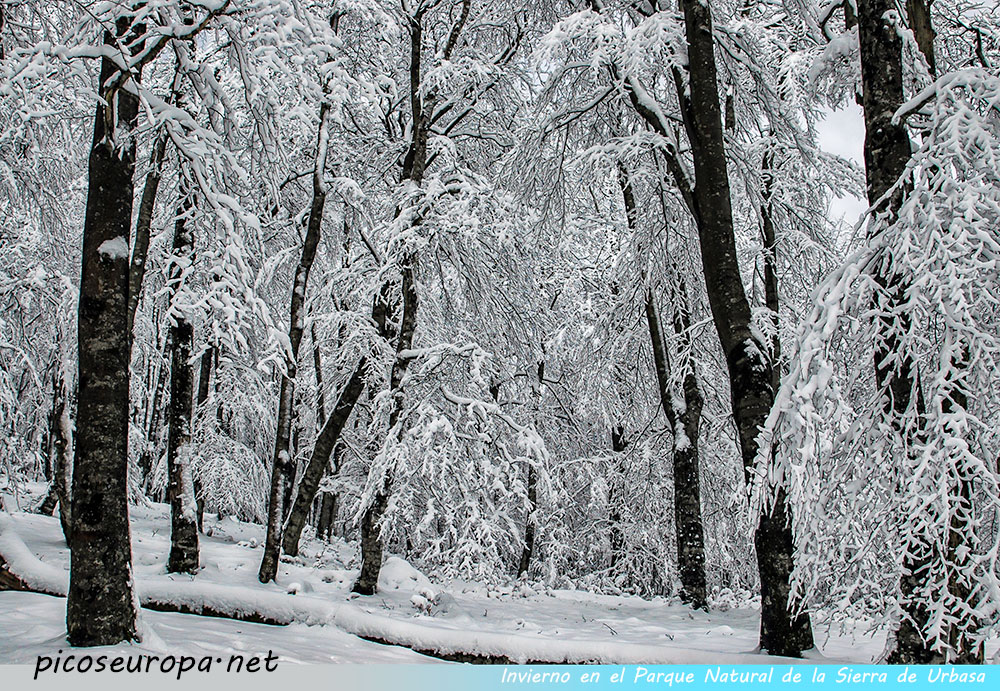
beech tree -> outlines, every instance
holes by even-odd
[[[107,645],[138,638],[137,613],[132,587],[126,483],[127,473],[129,337],[127,327],[128,291],[128,260],[136,144],[131,138],[138,116],[138,97],[126,90],[126,81],[137,78],[106,57],[101,60],[100,87],[103,103],[96,108],[91,154],[78,323],[79,363],[78,403],[71,505],[71,573],[67,612],[68,639],[72,645]],[[142,51],[141,35],[127,14],[115,20],[115,30],[104,32],[104,46],[126,45],[126,56]]]
[[[978,425],[980,405],[994,396],[989,385],[971,384],[986,373],[977,373],[982,338],[988,338],[995,309],[974,298],[982,253],[991,254],[996,240],[987,233],[972,251],[950,254],[968,233],[978,233],[995,218],[993,195],[967,195],[968,185],[983,181],[978,153],[962,165],[971,142],[992,151],[995,133],[985,134],[978,116],[979,100],[995,87],[979,70],[957,69],[931,81],[932,45],[925,35],[907,43],[887,5],[862,2],[857,18],[848,16],[844,30],[857,32],[867,131],[865,149],[869,202],[867,235],[851,256],[820,285],[812,314],[801,325],[790,370],[766,428],[778,441],[776,475],[799,502],[819,503],[821,510],[796,515],[796,533],[803,538],[806,565],[795,584],[799,598],[835,602],[846,592],[856,593],[834,607],[841,614],[863,603],[895,630],[886,652],[887,659],[901,663],[981,660],[981,637],[989,628],[979,595],[995,580],[993,533],[983,530],[978,508],[996,505],[994,436]],[[837,575],[818,592],[816,578],[826,570]],[[845,320],[857,317],[858,325],[845,330]],[[914,145],[911,127],[921,135]],[[974,388],[982,398],[968,396]]]
[[[493,591],[569,588],[615,595],[680,598],[681,606],[712,611],[760,597],[760,650],[799,657],[831,626],[864,620],[891,633],[883,659],[902,663],[977,662],[998,625],[997,352],[997,247],[999,14],[994,0],[811,2],[364,0],[204,1],[82,5],[31,1],[0,6],[0,401],[0,477],[13,506],[58,515],[73,558],[66,624],[73,645],[110,644],[139,637],[130,578],[129,505],[171,516],[171,547],[160,556],[166,569],[200,580],[198,527],[216,535],[236,519],[263,533],[259,580],[268,584],[311,561],[341,559],[357,594],[374,595],[386,556],[402,558],[438,582],[461,578]],[[863,166],[827,153],[819,146],[821,122],[833,111],[860,106],[866,129]],[[833,217],[832,200],[865,195],[870,208],[857,223]]]

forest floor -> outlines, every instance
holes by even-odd
[[[462,653],[524,662],[681,663],[764,663],[774,658],[755,653],[759,612],[750,607],[700,612],[670,600],[611,596],[571,590],[537,589],[524,585],[496,589],[469,582],[434,583],[402,559],[390,556],[383,568],[378,595],[363,598],[350,593],[358,562],[354,544],[304,539],[300,556],[281,561],[277,583],[262,585],[256,579],[264,527],[206,515],[201,544],[201,568],[195,577],[165,573],[169,542],[169,513],[166,504],[131,508],[134,567],[139,598],[191,607],[200,602],[220,611],[259,615],[290,624],[279,626],[173,612],[142,610],[143,641],[129,651],[194,655],[245,653],[258,655],[272,649],[283,661],[306,663],[361,662],[439,662],[415,651],[454,657]],[[64,593],[68,582],[69,554],[56,518],[16,511],[0,515],[0,555],[14,572],[42,591]],[[65,599],[36,593],[0,591],[0,663],[23,663],[65,647]],[[884,648],[885,636],[860,623],[843,632],[815,621],[819,649],[810,653],[811,662],[871,663]],[[987,648],[988,659],[997,655],[997,641]]]

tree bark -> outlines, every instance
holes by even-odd
[[[181,305],[184,269],[192,263],[194,254],[194,237],[188,219],[193,207],[188,186],[182,183],[180,204],[174,230],[173,255],[170,273],[172,318],[170,348],[171,369],[167,459],[168,473],[167,495],[171,508],[171,545],[167,567],[167,572],[192,573],[197,571],[199,564],[199,545],[197,515],[191,464],[191,436],[193,412],[193,366],[191,361],[193,346],[193,327]]]
[[[931,17],[931,8],[932,0],[906,0],[906,7],[908,22],[918,45],[928,64],[929,72],[932,77],[936,77],[936,62],[934,46],[935,34]]]
[[[324,473],[329,466],[331,457],[347,422],[364,387],[364,375],[367,370],[367,358],[362,358],[339,396],[336,406],[324,425],[318,436],[309,460],[300,480],[297,493],[285,530],[283,548],[285,553],[293,556],[297,554],[300,537]]]
[[[690,98],[687,125],[690,132],[696,184],[692,191],[694,211],[698,227],[706,286],[713,318],[728,365],[733,409],[748,485],[757,451],[757,436],[774,402],[773,375],[774,363],[764,356],[764,348],[751,333],[751,312],[742,281],[736,251],[730,191],[718,89],[712,21],[708,5],[694,0],[682,0],[689,54]],[[770,513],[761,515],[755,534],[762,597],[760,647],[772,654],[797,657],[814,645],[809,615],[790,613],[790,585],[794,548],[784,493],[779,491]]]
[[[896,8],[892,0],[862,0],[858,3],[864,113],[866,133],[864,150],[868,199],[871,204],[878,204],[879,223],[891,222],[902,202],[903,194],[898,188],[888,199],[882,199],[900,178],[911,155],[911,144],[903,124],[892,122],[892,113],[905,102],[902,71],[902,41],[895,29],[884,17],[885,13]],[[897,664],[928,664],[935,658],[921,631],[928,624],[929,612],[915,595],[930,565],[925,560],[909,553],[904,560],[901,584],[904,617],[895,633],[895,646],[887,661]],[[898,367],[890,363],[900,346],[891,335],[892,319],[883,315],[880,330],[889,335],[882,347],[876,348],[874,363],[877,387],[884,392],[885,414],[895,427],[910,405],[916,375],[914,362],[904,353]],[[882,269],[876,276],[877,284],[891,295],[897,304],[904,300],[904,287],[899,278]]]
[[[673,328],[681,343],[683,380],[682,388],[683,406],[675,398],[668,359],[652,288],[646,290],[645,311],[654,359],[655,372],[661,404],[671,428],[673,449],[673,473],[675,536],[682,601],[697,609],[707,609],[704,536],[701,514],[699,452],[699,435],[703,400],[693,362],[690,357],[690,321],[686,306],[686,294],[683,289],[675,291],[673,302]],[[626,169],[619,165],[619,179],[629,228],[635,232],[637,210],[631,181]]]
[[[699,455],[698,447],[702,404],[702,397],[692,362],[688,361],[682,387],[683,405],[679,405],[670,380],[669,366],[658,315],[652,290],[648,288],[645,307],[648,328],[652,345],[660,401],[672,431],[674,508],[678,566],[681,583],[681,600],[697,609],[707,609],[704,543],[704,532],[701,517]],[[688,327],[686,313],[681,317],[680,308],[675,308],[675,330],[680,330],[679,336],[686,337]]]
[[[158,457],[158,450],[160,438],[160,420],[163,410],[163,398],[169,382],[166,363],[170,347],[169,336],[165,345],[165,352],[161,357],[162,362],[158,366],[155,379],[155,386],[148,410],[148,418],[145,427],[145,438],[146,446],[140,455],[139,464],[143,477],[142,485],[147,496],[152,494],[151,479],[154,457]]]
[[[155,139],[150,159],[150,168],[145,180],[136,223],[135,236],[132,248],[129,270],[128,331],[131,343],[133,335],[134,319],[141,293],[151,233],[151,226],[156,197],[161,179],[163,162],[165,155],[167,136],[162,130]]]
[[[733,409],[743,461],[745,480],[749,484],[757,450],[756,437],[774,401],[773,364],[766,359],[750,329],[751,313],[738,266],[714,52],[714,38],[709,6],[699,0],[680,0],[688,46],[690,89],[684,90],[679,70],[674,73],[684,126],[690,141],[695,171],[695,187],[691,183],[676,151],[672,129],[635,75],[625,73],[614,63],[608,68],[616,81],[623,82],[634,111],[667,142],[661,151],[670,175],[698,227],[704,275],[714,324],[727,360]],[[756,540],[762,599],[760,646],[769,653],[796,657],[814,645],[808,614],[790,614],[790,584],[794,547],[785,507],[787,500],[783,492],[777,493],[772,511],[759,517]],[[603,10],[602,0],[589,0],[597,12]]]
[[[268,506],[268,519],[263,558],[259,572],[259,581],[264,583],[275,580],[281,544],[282,521],[285,513],[286,484],[292,479],[294,467],[290,452],[294,392],[298,355],[304,328],[305,315],[304,310],[305,296],[309,275],[321,237],[322,220],[327,191],[324,176],[328,139],[328,121],[329,103],[324,101],[320,108],[316,156],[313,174],[313,193],[305,240],[294,280],[290,306],[289,351],[286,355],[286,372],[282,375],[279,398],[278,418]]]
[[[37,513],[43,515],[52,516],[58,504],[58,498],[55,484],[50,481],[49,487],[43,500],[37,507]]]
[[[200,357],[198,386],[196,395],[195,416],[198,425],[208,425],[208,417],[206,413],[206,406],[208,401],[213,367],[217,360],[216,352],[218,347],[214,345],[205,349]],[[192,467],[194,478],[194,493],[197,509],[197,522],[199,531],[203,532],[204,528],[203,523],[206,502],[202,483],[198,475]]]
[[[323,540],[329,542],[332,537],[336,535],[335,524],[337,508],[336,495],[329,493],[323,493],[321,501],[320,514],[317,530],[318,537]]]
[[[529,465],[527,471],[526,485],[528,504],[529,509],[526,516],[524,544],[517,571],[517,577],[524,576],[529,570],[534,552],[537,512],[537,472],[534,465]]]
[[[768,149],[762,160],[762,192],[763,202],[760,210],[762,224],[763,266],[765,305],[771,314],[772,337],[770,346],[771,350],[771,358],[774,365],[772,369],[772,386],[777,392],[781,377],[781,348],[779,328],[780,324],[779,317],[780,303],[777,273],[777,243],[773,217],[773,206],[772,199],[774,178],[773,173],[773,153]]]
[[[49,486],[47,494],[37,509],[39,514],[52,516],[57,506],[60,511],[59,517],[66,544],[70,545],[71,527],[70,484],[71,462],[69,456],[72,445],[72,432],[67,397],[67,390],[60,365],[57,363],[52,379],[53,387],[53,402],[48,421],[47,442],[46,447],[49,457],[46,464]]]
[[[524,576],[529,570],[534,552],[537,523],[538,498],[537,489],[537,469],[533,463],[529,463],[527,469],[526,485],[528,504],[528,509],[525,522],[525,531],[524,544],[518,567],[517,577]],[[532,385],[532,391],[533,423],[536,434],[540,415],[542,388],[544,384],[544,375],[545,363],[543,359],[537,363],[536,374],[536,381]]]
[[[621,560],[624,555],[624,538],[621,511],[615,503],[617,485],[613,483],[609,485],[608,498],[611,507],[609,512],[610,532],[610,565],[613,569]],[[611,428],[611,435],[612,450],[617,466],[618,483],[622,482],[622,464],[619,456],[626,451],[627,442],[624,436],[624,427],[619,424]]]
[[[78,318],[78,364],[79,378],[76,444],[73,472],[71,564],[67,609],[68,641],[75,646],[111,645],[137,639],[137,611],[134,597],[127,495],[129,399],[129,346],[128,321],[129,277],[128,245],[131,220],[136,147],[133,137],[139,106],[138,97],[113,83],[121,74],[109,57],[101,59],[100,90],[103,101],[95,109],[93,145],[89,156],[88,193],[84,225],[81,282]],[[106,30],[103,43],[112,48],[131,31],[129,17],[118,19],[115,33]]]
[[[317,433],[325,425],[326,415],[322,370],[321,353],[316,333],[315,322],[311,326],[311,337],[313,349],[313,358],[314,372],[316,387],[316,409]]]
[[[413,257],[407,257],[402,268],[402,285],[403,307],[395,358],[390,377],[390,389],[392,397],[392,406],[389,417],[389,432],[399,441],[402,435],[401,417],[405,403],[405,395],[402,387],[403,379],[411,359],[404,352],[412,348],[418,308],[418,299],[413,272]],[[381,534],[381,520],[388,505],[389,492],[392,481],[391,472],[387,472],[376,489],[372,501],[363,513],[360,527],[361,531],[362,564],[359,576],[353,587],[353,591],[365,595],[373,595],[376,591],[383,553]]]
[[[54,453],[53,474],[53,486],[59,506],[59,517],[62,530],[67,545],[71,545],[72,519],[71,491],[73,435],[70,412],[69,389],[65,381],[63,372],[59,369],[54,379],[54,396],[52,441]]]

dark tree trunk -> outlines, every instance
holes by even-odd
[[[884,16],[896,7],[892,0],[861,0],[858,5],[864,115],[866,124],[865,155],[866,178],[869,203],[876,207],[876,218],[869,224],[875,234],[894,220],[907,191],[904,184],[888,194],[904,173],[912,151],[909,137],[903,124],[892,122],[892,115],[905,101],[902,60],[902,41],[894,26]],[[895,634],[895,645],[887,660],[894,664],[926,664],[944,662],[943,656],[933,651],[925,637],[925,629],[932,625],[930,612],[920,593],[930,573],[937,549],[926,536],[918,536],[918,544],[904,555],[901,585],[903,617]],[[874,360],[877,387],[883,392],[885,415],[896,429],[901,430],[901,421],[913,402],[918,419],[922,419],[925,405],[920,393],[917,367],[909,352],[900,353],[902,346],[892,334],[894,316],[884,314],[879,328],[885,336],[876,349]],[[933,72],[935,68],[933,45],[934,33],[930,19],[929,4],[920,0],[907,0],[907,10],[918,44]],[[898,313],[905,306],[908,284],[884,261],[877,269],[876,282],[889,298],[888,309]],[[948,637],[955,648],[955,662],[982,662],[983,648],[951,631]],[[965,545],[961,544],[964,526],[953,521],[949,537],[949,558],[954,559]],[[959,477],[955,490],[959,504],[970,508],[970,487]],[[962,602],[968,599],[968,583],[949,583],[952,596]],[[966,396],[959,386],[946,406],[965,406]]]
[[[537,515],[538,503],[537,486],[538,482],[536,466],[529,462],[527,469],[526,485],[528,504],[528,509],[525,522],[525,531],[524,544],[517,571],[518,578],[525,575],[529,570],[534,553],[535,539],[537,527]],[[540,414],[542,389],[544,385],[544,375],[545,363],[543,359],[537,363],[536,380],[532,385],[533,417],[536,434],[538,426]]]
[[[293,556],[297,554],[300,537],[324,473],[329,466],[331,457],[350,416],[364,387],[364,375],[367,369],[367,358],[362,358],[339,396],[336,406],[319,433],[310,458],[300,480],[297,493],[285,530],[283,545],[284,552]]]
[[[296,388],[293,400],[292,431],[289,449],[289,456],[291,460],[291,471],[285,475],[282,487],[283,496],[281,504],[282,508],[281,521],[282,533],[288,520],[294,496],[295,486],[301,470],[299,461],[301,449],[301,438],[302,428],[301,419],[298,413],[302,408],[302,401],[301,390]]]
[[[648,288],[646,294],[645,311],[654,359],[655,370],[661,404],[671,428],[673,444],[673,468],[675,535],[682,601],[697,609],[707,609],[704,536],[701,514],[699,454],[699,435],[703,400],[693,362],[690,357],[690,321],[686,306],[686,292],[681,286],[673,300],[673,328],[681,343],[684,406],[678,406],[674,399],[668,358],[652,289]],[[635,231],[637,210],[631,181],[625,166],[619,166],[619,179],[629,228]]]
[[[894,26],[884,19],[884,14],[896,8],[892,0],[861,0],[858,4],[859,33],[862,67],[863,102],[866,130],[864,150],[868,199],[871,204],[879,203],[880,223],[891,222],[902,202],[902,190],[897,190],[886,199],[882,199],[899,180],[911,155],[911,144],[903,123],[892,123],[892,113],[905,102],[902,67],[902,42]],[[895,646],[887,661],[897,664],[928,664],[935,658],[921,631],[929,622],[929,611],[915,596],[929,566],[925,559],[908,554],[904,560],[901,582],[903,618],[895,635]],[[898,368],[884,362],[900,348],[890,335],[875,352],[874,363],[877,385],[885,394],[885,414],[893,425],[899,426],[899,419],[909,407],[916,376],[913,360],[904,353]],[[904,299],[904,287],[899,278],[880,270],[875,281],[899,303]],[[881,331],[891,333],[891,318],[883,317]]]
[[[211,346],[204,350],[200,359],[198,387],[196,396],[195,419],[198,425],[209,425],[206,407],[208,401],[213,367],[217,360],[217,346]],[[204,494],[204,488],[197,472],[192,468],[194,479],[194,493],[197,509],[197,522],[199,531],[204,532],[204,514],[206,502]]]
[[[320,515],[317,530],[318,537],[323,540],[329,542],[335,534],[335,524],[337,508],[337,504],[336,495],[329,493],[323,493],[321,498]]]
[[[616,466],[615,470],[616,482],[609,484],[608,500],[611,507],[609,512],[610,532],[610,564],[613,569],[621,560],[624,555],[624,538],[621,511],[616,501],[618,501],[616,496],[620,490],[619,484],[623,481],[622,474],[622,464],[620,457],[626,450],[627,444],[624,434],[624,429],[622,425],[616,425],[611,430],[611,442]]]
[[[947,560],[956,566],[960,565],[966,574],[972,571],[970,564],[975,548],[970,549],[969,536],[974,535],[976,510],[973,500],[974,486],[966,468],[960,467],[955,469],[953,479],[955,486],[952,490],[955,496],[956,506],[950,518],[947,551]],[[948,632],[948,642],[955,654],[946,661],[961,664],[984,664],[984,642],[975,640],[968,634],[954,627]],[[968,407],[969,393],[959,374],[949,382],[949,394],[942,403],[943,414],[949,414]],[[977,588],[977,583],[969,581],[968,577],[953,567],[948,580],[948,592],[960,603],[970,603]],[[964,348],[957,362],[953,363],[957,371],[962,372],[968,365],[968,351]],[[939,659],[933,662],[944,662],[947,660]]]
[[[71,569],[67,605],[68,641],[75,646],[111,645],[137,639],[137,612],[132,583],[132,567],[127,495],[129,399],[129,341],[128,326],[129,264],[128,251],[132,208],[135,159],[134,133],[138,114],[138,98],[116,83],[121,73],[110,59],[102,58],[100,76],[102,102],[96,108],[93,143],[89,160],[89,185],[84,225],[81,282],[78,318],[79,385],[72,501]],[[128,18],[116,22],[117,37],[124,39],[131,27]],[[108,30],[103,37],[106,46],[116,46],[116,36]]]
[[[52,378],[53,388],[53,400],[48,422],[46,450],[48,455],[46,463],[47,476],[50,483],[47,494],[37,509],[38,513],[51,516],[58,505],[60,523],[66,543],[70,545],[71,521],[70,489],[71,460],[69,455],[72,447],[72,434],[67,387],[65,383],[61,366],[57,364]]]
[[[673,475],[675,534],[682,601],[697,609],[707,609],[704,542],[700,500],[699,439],[701,412],[703,403],[698,381],[691,362],[686,362],[686,371],[683,382],[683,407],[678,406],[674,400],[667,356],[654,298],[651,289],[647,291],[645,310],[654,357],[660,401],[672,431],[673,447]],[[686,311],[675,305],[675,328],[681,338],[686,338],[689,327]]]
[[[681,342],[682,355],[680,363],[684,373],[682,385],[683,409],[674,411],[673,420],[675,518],[683,601],[689,602],[693,608],[708,610],[705,564],[705,550],[700,495],[699,445],[703,400],[690,347],[690,319],[687,310],[687,296],[682,283],[675,298],[674,313],[674,329]]]
[[[162,361],[157,370],[155,387],[149,406],[145,440],[146,446],[139,457],[139,465],[143,478],[142,483],[143,489],[147,496],[152,494],[151,477],[154,457],[158,457],[160,434],[160,422],[163,411],[163,398],[169,382],[167,362],[167,355],[165,352],[161,357]],[[164,351],[170,351],[169,336]]]
[[[322,373],[322,365],[320,348],[317,338],[315,323],[311,325],[311,337],[313,348],[313,358],[314,372],[316,387],[316,417],[317,433],[325,424],[326,418],[324,385]]]
[[[773,189],[773,155],[769,150],[762,160],[762,193],[763,203],[760,210],[762,223],[763,265],[765,304],[771,314],[773,332],[770,345],[771,350],[772,370],[771,383],[773,390],[777,390],[781,377],[781,350],[779,328],[779,312],[780,306],[777,273],[777,243],[773,217],[772,193]],[[762,524],[755,534],[755,548],[758,554],[774,554],[778,557],[773,560],[758,560],[762,583],[765,579],[771,581],[786,578],[794,566],[790,553],[786,555],[781,547],[789,537],[785,535],[790,518],[787,514],[787,493],[779,487],[771,520]]]
[[[63,373],[59,369],[54,379],[54,389],[52,443],[54,452],[52,481],[55,494],[59,507],[59,517],[62,530],[67,545],[71,545],[72,522],[71,493],[72,462],[70,454],[73,447],[72,440],[72,428],[68,395],[69,389],[65,381]]]
[[[163,162],[165,155],[167,136],[166,132],[160,132],[155,139],[150,158],[149,170],[146,176],[139,207],[129,269],[128,331],[131,344],[133,334],[134,319],[141,293],[151,233],[151,227],[156,197],[161,179]]]
[[[322,368],[321,350],[317,337],[315,322],[311,327],[311,336],[313,351],[313,360],[316,389],[316,433],[318,437],[326,422],[325,395]],[[319,538],[329,541],[333,508],[331,510],[331,500],[335,508],[336,497],[322,492],[322,496],[313,499],[313,521]],[[332,472],[338,472],[341,447],[338,441],[333,450],[334,460]],[[338,344],[342,342],[345,331],[343,325],[340,329],[340,336]],[[347,234],[347,226],[345,220],[345,237]],[[294,547],[297,551],[297,542]]]
[[[421,6],[409,20],[410,54],[409,69],[411,120],[410,133],[411,137],[403,162],[401,180],[419,187],[422,183],[427,163],[427,144],[436,97],[434,91],[422,93],[421,63],[423,20],[427,7]],[[390,393],[392,401],[389,419],[390,433],[401,439],[403,431],[400,418],[405,407],[405,394],[402,387],[403,378],[411,359],[405,352],[412,348],[418,313],[418,298],[415,281],[416,257],[414,253],[409,253],[402,259],[401,272],[402,311],[394,361],[390,377]],[[392,484],[392,473],[388,470],[380,480],[370,503],[364,512],[360,523],[362,564],[360,575],[353,587],[354,592],[370,596],[376,591],[383,553],[383,546],[380,535],[382,518],[388,505],[389,492]],[[453,26],[443,52],[444,59],[449,59],[468,16],[469,2],[465,0],[459,18]],[[375,319],[383,335],[387,330],[386,285],[375,302],[384,306]],[[397,219],[403,210],[397,208],[396,215]]]
[[[58,504],[58,498],[55,484],[50,481],[49,487],[43,500],[38,506],[36,510],[38,514],[43,515],[52,516]]]
[[[742,281],[737,257],[715,61],[712,22],[708,5],[692,0],[682,0],[689,54],[690,98],[687,125],[690,131],[696,183],[692,194],[694,211],[698,227],[706,286],[713,318],[728,365],[733,409],[748,484],[758,448],[756,438],[774,402],[773,375],[774,364],[764,354],[764,344],[757,342],[750,329],[751,313]],[[790,613],[790,582],[794,549],[784,493],[778,492],[772,511],[761,516],[755,538],[762,596],[760,646],[769,653],[796,657],[814,645],[809,615]]]
[[[294,280],[290,307],[289,338],[290,350],[286,358],[286,372],[282,375],[279,398],[278,419],[269,496],[267,529],[263,557],[259,572],[259,582],[266,583],[275,579],[281,545],[282,520],[286,512],[286,486],[293,478],[294,466],[291,454],[291,440],[294,393],[298,354],[303,334],[305,318],[304,308],[306,290],[310,271],[315,258],[320,239],[326,195],[324,174],[328,136],[328,119],[329,103],[324,101],[320,108],[320,122],[317,140],[317,151],[313,176],[313,193],[305,240]]]
[[[194,252],[194,238],[188,218],[193,206],[187,186],[182,184],[173,242],[173,261],[170,269],[172,314],[170,357],[171,364],[167,459],[168,484],[167,494],[171,509],[171,545],[167,567],[168,572],[195,573],[199,565],[199,545],[197,516],[191,464],[191,439],[194,385],[192,358],[193,342],[193,327],[179,302],[183,301],[183,268],[191,264]]]
[[[681,71],[674,71],[685,129],[689,138],[694,162],[696,187],[692,187],[672,141],[675,137],[670,125],[648,103],[649,94],[634,75],[624,74],[616,64],[608,67],[616,81],[623,82],[634,111],[667,142],[661,152],[669,173],[698,228],[706,287],[714,322],[727,361],[733,409],[746,479],[749,484],[757,450],[756,437],[774,401],[772,367],[750,330],[751,314],[739,269],[736,248],[715,61],[712,23],[708,4],[693,0],[681,0],[688,45],[690,90],[683,89]],[[756,531],[768,539],[758,539],[759,547],[772,552],[757,552],[762,598],[760,646],[772,654],[795,656],[814,645],[808,614],[792,615],[789,608],[791,570],[794,548],[783,492],[778,494],[772,512],[761,517]],[[589,0],[596,11],[603,10],[602,0]]]
[[[779,328],[780,324],[779,317],[780,304],[777,271],[777,243],[773,217],[773,209],[772,198],[774,177],[772,168],[773,164],[773,154],[768,150],[762,160],[762,191],[763,203],[760,210],[762,224],[763,268],[765,304],[771,314],[772,327],[771,350],[771,358],[774,364],[772,371],[772,387],[777,391],[781,377],[781,348]]]
[[[390,377],[390,387],[392,402],[389,418],[389,434],[395,435],[398,442],[402,434],[402,423],[400,419],[405,405],[405,394],[402,387],[403,379],[411,358],[404,352],[412,348],[418,308],[418,298],[413,273],[413,257],[407,257],[402,268],[402,285],[403,307],[395,358]],[[367,509],[363,512],[360,526],[362,559],[361,571],[352,591],[365,595],[375,594],[383,555],[383,546],[381,538],[381,521],[387,507],[392,478],[390,472],[385,473]]]
[[[537,472],[534,465],[529,465],[527,470],[526,489],[529,509],[526,518],[524,544],[517,571],[518,577],[524,576],[529,570],[534,551],[537,513]]]
[[[930,75],[936,77],[936,62],[934,46],[935,34],[931,17],[931,8],[932,0],[906,0],[906,7],[908,22],[918,45],[928,64]]]

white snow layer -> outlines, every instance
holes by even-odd
[[[277,583],[262,585],[256,579],[263,533],[262,526],[206,516],[206,535],[202,537],[201,570],[194,576],[165,573],[169,544],[169,510],[165,505],[131,508],[135,580],[140,602],[168,602],[200,612],[204,606],[231,614],[255,612],[291,626],[271,626],[200,616],[143,611],[143,622],[179,653],[229,647],[267,646],[299,662],[427,661],[410,650],[505,656],[517,661],[628,663],[764,663],[772,658],[756,653],[758,612],[750,608],[705,614],[669,600],[610,596],[571,590],[492,588],[469,582],[434,583],[399,556],[388,557],[379,580],[380,593],[368,599],[349,592],[357,573],[356,546],[337,540],[330,544],[304,539],[299,557],[281,561]],[[12,571],[31,586],[54,593],[67,592],[69,556],[56,518],[18,512],[0,516],[0,553]],[[30,593],[0,592],[0,663],[29,660],[40,651],[65,647],[65,600]],[[863,622],[852,632],[827,632],[817,614],[817,638],[824,648],[812,656],[862,663],[871,662],[884,646],[884,635],[871,635]],[[382,646],[362,640],[359,636],[391,642],[395,646]]]

